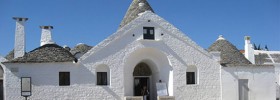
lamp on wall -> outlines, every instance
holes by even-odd
[[[27,100],[27,97],[31,96],[31,77],[21,77],[21,96],[25,97],[26,100]]]

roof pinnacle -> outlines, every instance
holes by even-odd
[[[121,28],[132,21],[133,20],[138,17],[140,13],[142,13],[146,11],[150,11],[154,13],[153,9],[152,8],[147,1],[148,0],[133,0],[126,13],[119,27],[119,29]]]
[[[219,35],[219,38],[216,40],[224,40],[226,39],[222,36],[224,35]]]

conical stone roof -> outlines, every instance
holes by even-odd
[[[33,50],[22,57],[17,58],[7,62],[10,63],[38,63],[55,62],[70,62],[77,61],[77,59],[68,51],[62,47],[57,45],[58,44],[47,44]]]
[[[240,52],[239,51],[234,45],[225,39],[221,36],[220,36],[218,40],[217,38],[217,41],[212,44],[208,49],[209,52],[216,51],[222,52],[221,53],[221,59],[220,63],[223,64],[251,64],[251,62],[245,58],[245,56]]]
[[[123,19],[119,27],[119,29],[121,28],[139,16],[137,15],[146,11],[150,11],[154,13],[153,9],[152,8],[146,0],[133,0],[133,1],[127,11],[126,14]]]
[[[7,55],[4,57],[8,60],[13,60],[14,58],[14,50],[13,50],[11,51],[10,51],[8,55]]]
[[[86,44],[79,44],[77,45],[72,49],[69,51],[73,54],[72,55],[78,54],[76,53],[80,53],[84,54],[93,47]]]

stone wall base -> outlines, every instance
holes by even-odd
[[[173,96],[159,96],[158,95],[157,100],[175,100],[175,97]]]
[[[123,100],[143,100],[143,96],[127,96],[123,98],[125,99]]]

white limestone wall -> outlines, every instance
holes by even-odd
[[[223,67],[222,70],[222,94],[223,100],[239,100],[238,87],[238,79],[248,79],[249,96],[249,100],[274,100],[276,99],[275,86],[274,67],[275,66],[257,66],[251,65],[253,66],[235,66]]]
[[[276,97],[280,99],[280,64],[273,64],[275,67],[275,71],[276,85]]]
[[[115,94],[118,92],[113,92],[113,87],[109,86],[95,86],[95,73],[90,71],[86,68],[80,64],[66,63],[57,63],[47,64],[43,63],[41,64],[5,64],[9,67],[5,71],[5,100],[18,100],[25,99],[21,95],[20,81],[20,77],[31,77],[32,83],[32,94],[29,98],[33,100],[55,100],[53,99],[60,100],[82,100],[80,99],[89,100],[112,100],[120,98]],[[59,86],[59,72],[65,72],[63,71],[70,72],[71,79],[70,77],[70,86]],[[13,71],[19,71],[17,72],[10,72]]]

